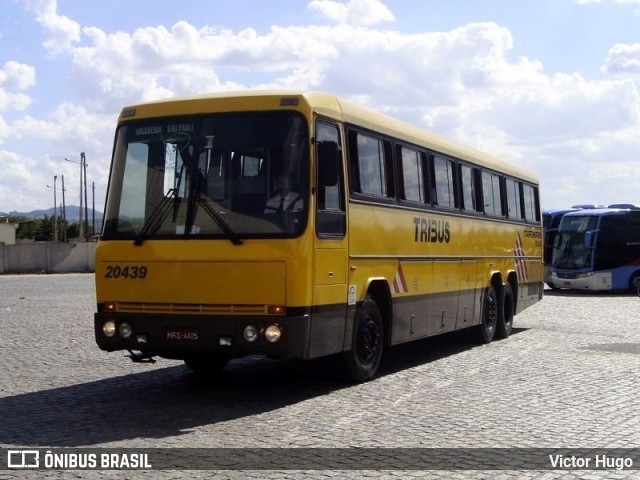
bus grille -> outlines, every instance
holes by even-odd
[[[191,314],[235,315],[246,315],[267,314],[267,306],[261,305],[229,305],[207,304],[191,304],[169,303],[150,303],[118,302],[116,305],[116,311],[121,312],[148,313],[168,313]]]

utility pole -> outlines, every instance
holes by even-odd
[[[84,189],[85,211],[85,240],[88,241],[89,234],[88,229],[88,207],[87,194],[86,171],[86,166],[87,168],[85,153],[81,151],[81,162],[84,166]]]
[[[67,228],[66,215],[65,192],[64,175],[61,175],[62,189],[62,207],[63,229],[63,242],[66,243],[67,241]]]
[[[56,187],[57,175],[54,175],[53,194],[54,192],[54,209],[53,213],[54,219],[54,237],[53,235],[54,242],[58,242],[57,221],[57,206],[56,191]]]
[[[92,181],[92,235],[96,235],[95,224],[95,183],[96,182]]]

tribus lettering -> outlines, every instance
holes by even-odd
[[[416,217],[414,217],[414,223],[415,227],[414,232],[414,241],[417,242],[433,243],[437,242],[442,243],[449,243],[451,238],[450,229],[450,223],[445,220],[428,219]]]

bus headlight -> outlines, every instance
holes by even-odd
[[[276,324],[272,324],[266,328],[264,334],[265,338],[268,342],[273,343],[277,342],[280,338],[282,333],[280,327]]]
[[[244,339],[249,342],[254,342],[258,337],[258,331],[256,327],[252,325],[247,325],[249,326],[246,326],[243,332]]]
[[[113,337],[116,331],[116,326],[114,321],[110,320],[107,320],[103,325],[102,330],[104,335],[109,338]]]
[[[132,328],[130,324],[125,322],[120,325],[118,332],[119,331],[120,336],[126,339],[130,337],[132,334]]]

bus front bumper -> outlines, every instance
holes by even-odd
[[[612,276],[611,272],[589,272],[576,274],[575,272],[567,273],[553,271],[551,275],[551,281],[556,288],[564,288],[580,290],[591,290],[593,291],[612,290]]]
[[[256,354],[274,356],[291,356],[299,358],[308,358],[310,315],[305,313],[282,316],[245,316],[181,315],[117,313],[98,312],[94,316],[94,326],[96,342],[100,349],[107,351],[127,350],[141,352],[148,356],[157,356],[175,359],[181,359],[194,355],[211,355],[240,356]],[[277,341],[268,341],[268,331],[273,334],[274,326],[282,334]],[[248,326],[253,326],[256,334],[254,341],[248,340],[246,334]]]

